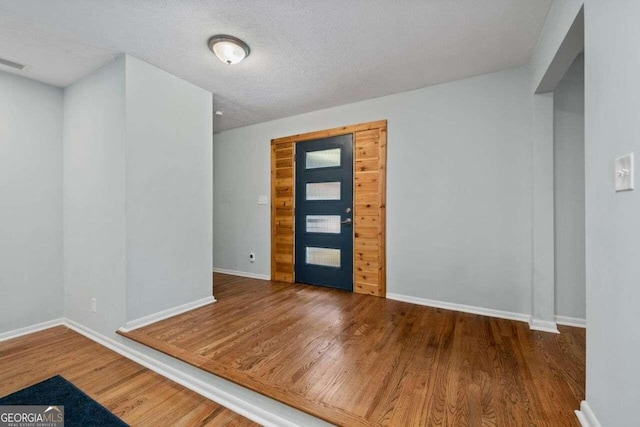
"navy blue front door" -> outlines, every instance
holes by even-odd
[[[295,267],[295,278],[296,282],[336,288],[353,291],[353,161],[353,136],[345,135],[297,143],[296,148]]]

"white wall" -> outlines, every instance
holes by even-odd
[[[530,313],[531,241],[531,112],[530,77],[524,67],[389,96],[224,132],[214,136],[214,268],[269,275],[269,207],[257,205],[257,195],[269,193],[270,139],[293,134],[388,118],[387,256],[388,292],[521,313]],[[249,264],[248,254],[252,250],[258,254],[255,264]]]
[[[62,91],[58,88],[0,71],[0,333],[63,317],[62,239]]]
[[[554,91],[554,187],[555,227],[555,315],[581,319],[585,319],[585,296],[586,292],[585,277],[585,253],[584,148],[584,55],[580,55],[575,61]]]
[[[212,235],[212,94],[208,92],[128,55],[126,61],[127,231],[127,320],[131,320],[211,295]]]
[[[212,218],[212,101],[211,94],[130,56],[125,55],[65,89],[64,113],[65,135],[64,147],[65,287],[67,317],[109,337],[126,322],[211,295]],[[91,313],[90,298],[97,299],[97,313]]]
[[[568,36],[572,31],[574,23],[584,4],[584,0],[558,0],[553,2],[530,62],[532,91],[538,91],[553,90],[558,81],[575,58],[576,54],[581,50],[582,41],[579,34],[575,34],[578,40],[567,40]],[[582,30],[582,24],[575,28],[578,33]],[[570,45],[563,46],[566,40]]]
[[[67,317],[103,334],[110,335],[123,324],[125,317],[126,289],[126,230],[125,203],[126,199],[125,176],[125,57],[121,57],[65,89],[64,102],[64,262],[65,312]],[[91,312],[90,298],[97,298],[97,313]]]
[[[585,7],[585,131],[587,310],[587,402],[603,426],[638,426],[640,370],[640,309],[640,182],[636,171],[636,191],[614,193],[614,158],[632,152],[636,153],[636,166],[640,152],[640,51],[640,1],[604,1],[587,0]]]
[[[554,240],[554,197],[553,162],[553,93],[533,94],[532,101],[532,148],[531,152],[532,164],[532,209],[531,213],[532,225],[531,231],[532,239],[532,255],[531,310],[530,327],[535,330],[541,330],[551,332],[557,332],[557,327],[555,323]]]

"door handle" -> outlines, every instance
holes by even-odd
[[[340,223],[343,224],[350,224],[352,223],[352,219],[350,218],[348,218],[344,220]]]

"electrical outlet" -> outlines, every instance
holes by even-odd
[[[91,311],[95,313],[96,311],[97,313],[97,305],[96,298],[91,298]]]
[[[249,255],[249,259],[251,263],[254,263],[255,261],[255,253],[253,252],[252,251]]]

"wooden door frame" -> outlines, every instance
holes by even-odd
[[[386,162],[387,120],[376,121],[284,137],[271,140],[271,280],[293,283],[295,276],[295,143],[340,135],[353,134],[354,200],[353,225],[354,229],[353,262],[353,292],[386,297]]]

